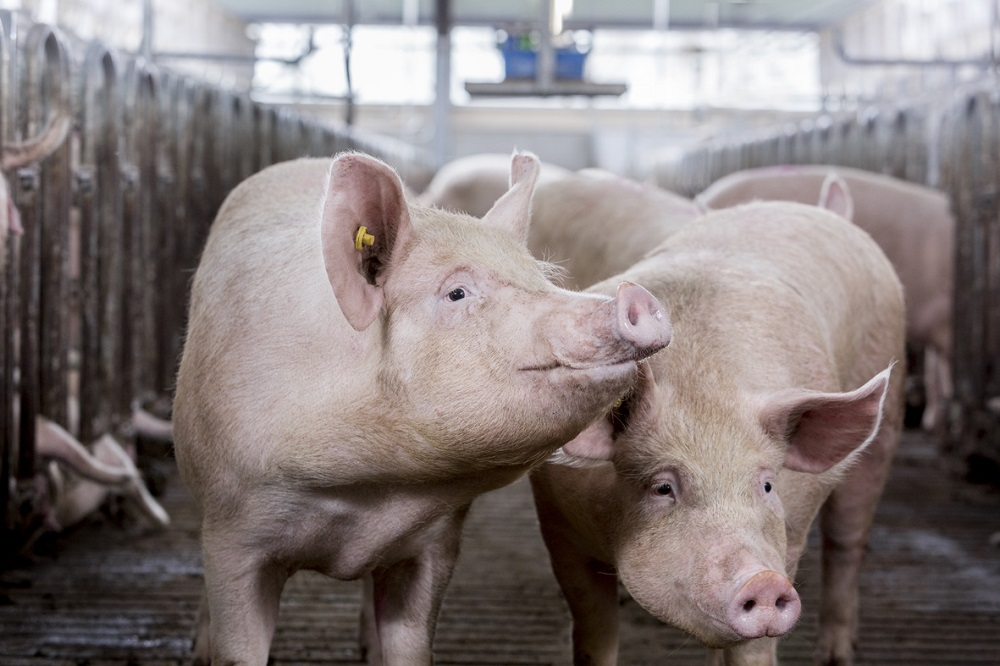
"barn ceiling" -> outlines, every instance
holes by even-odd
[[[695,0],[574,0],[572,13],[566,20],[565,27],[579,29],[604,27],[698,29],[724,27],[738,27],[780,30],[815,30],[841,22],[847,15],[876,1],[871,0],[723,0],[712,2]],[[221,5],[248,22],[309,23],[348,23],[347,4],[353,1],[353,22],[361,24],[396,24],[415,21],[422,24],[433,24],[437,0],[215,0]],[[537,22],[542,15],[541,0],[450,0],[455,25],[502,25]]]

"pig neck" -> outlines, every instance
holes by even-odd
[[[288,455],[287,448],[274,462],[284,479],[319,489],[358,485],[385,485],[389,487],[415,487],[435,485],[469,497],[510,483],[527,472],[534,461],[496,466],[450,455],[453,444],[442,445],[435,435],[435,424],[429,419],[422,422],[409,413],[406,391],[380,377],[376,362],[367,362],[334,382],[318,375],[315,382],[302,382],[298,396],[286,395],[286,402],[302,400],[304,406],[319,398],[323,408],[309,408],[309,412],[319,414],[319,419],[289,425],[293,434],[288,439],[297,450],[295,455]],[[355,381],[360,377],[370,378],[359,385]],[[287,413],[308,413],[292,409]]]

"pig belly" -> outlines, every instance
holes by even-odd
[[[518,469],[489,479],[488,487],[479,479],[427,487],[417,486],[388,489],[367,485],[350,486],[325,490],[301,491],[290,495],[287,489],[266,492],[255,501],[246,503],[247,510],[238,522],[244,523],[236,531],[250,535],[250,542],[269,545],[268,559],[293,569],[311,569],[340,580],[354,580],[381,566],[415,557],[449,530],[458,528],[470,504],[477,495],[515,481],[525,470]]]

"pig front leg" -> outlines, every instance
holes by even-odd
[[[552,565],[572,615],[572,643],[575,666],[613,666],[617,664],[618,642],[618,618],[617,577],[612,567],[566,548],[550,546]]]
[[[204,663],[205,654],[210,653],[209,663],[216,665],[264,666],[267,662],[278,613],[280,596],[289,572],[261,558],[247,547],[232,546],[245,537],[229,532],[219,532],[206,523],[203,529],[203,548],[205,575],[205,603],[200,611],[194,657],[195,663]],[[207,622],[207,633],[203,628]]]
[[[210,666],[211,662],[211,651],[209,631],[210,626],[207,595],[207,591],[203,589],[201,597],[194,629],[194,634],[192,642],[192,662],[193,666]]]
[[[425,545],[415,557],[401,560],[391,565],[377,568],[371,573],[370,582],[366,582],[362,614],[362,640],[368,663],[374,666],[416,666],[433,664],[432,644],[439,611],[459,553],[462,526],[469,508],[467,504],[445,518],[432,533],[415,537],[426,541]]]
[[[551,504],[542,489],[544,482],[540,475],[531,477],[542,536],[547,549],[554,574],[570,609],[572,620],[572,646],[574,662],[577,666],[613,666],[617,664],[619,620],[618,615],[618,580],[614,568],[589,556],[574,543],[571,537],[573,531],[557,508]]]
[[[705,666],[773,666],[778,663],[777,658],[777,639],[771,638],[753,640],[726,650],[710,650]]]

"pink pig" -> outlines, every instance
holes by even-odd
[[[549,270],[526,249],[530,203],[540,165],[534,156],[519,153],[511,160],[510,189],[482,219],[406,203],[400,179],[387,165],[361,154],[344,154],[336,159],[302,160],[272,166],[237,186],[220,209],[193,282],[189,329],[176,388],[173,428],[179,468],[202,508],[206,596],[195,648],[198,662],[266,664],[283,584],[298,569],[314,569],[340,579],[367,578],[362,637],[371,663],[429,664],[436,617],[457,555],[462,522],[475,496],[517,480],[613,405],[636,382],[637,362],[668,344],[671,324],[659,303],[640,286],[624,282],[609,296],[561,291],[547,280]]]
[[[617,656],[617,586],[620,579],[634,599],[658,619],[685,630],[717,652],[712,663],[774,664],[776,639],[794,628],[802,606],[792,583],[812,520],[820,514],[824,548],[824,577],[819,652],[821,663],[850,663],[857,623],[859,574],[875,507],[886,479],[901,427],[902,373],[888,368],[905,353],[902,289],[889,261],[867,234],[832,212],[795,203],[755,203],[711,213],[679,230],[630,269],[587,290],[605,295],[623,280],[643,282],[671,310],[674,328],[672,346],[643,363],[637,388],[626,399],[562,449],[562,464],[548,463],[530,475],[542,530],[556,575],[572,612],[574,657],[577,664],[615,664]]]
[[[894,266],[904,287],[907,304],[907,339],[913,350],[923,357],[925,389],[928,395],[922,425],[929,430],[943,427],[946,408],[952,394],[951,360],[952,352],[952,301],[955,223],[947,196],[940,191],[872,172],[836,166],[803,165],[759,168],[736,172],[717,181],[695,198],[706,209],[719,209],[754,200],[781,200],[815,203],[825,178],[832,171],[838,173],[846,183],[851,195],[844,214],[873,237]]]
[[[581,289],[625,270],[671,234],[701,215],[701,211],[693,201],[648,184],[643,184],[601,170],[589,169],[539,184],[533,203],[529,245],[532,253],[564,268],[563,287]]]

